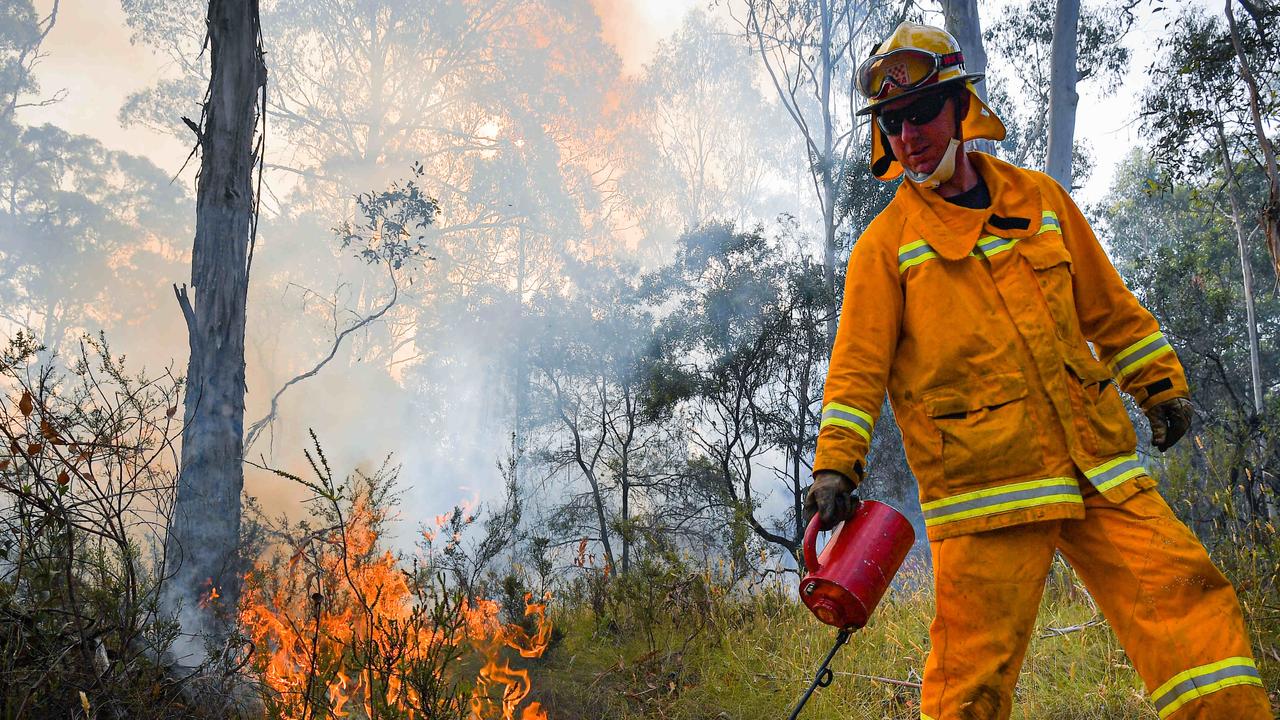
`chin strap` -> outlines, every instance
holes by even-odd
[[[904,167],[904,171],[908,178],[925,189],[934,189],[951,179],[955,170],[955,163],[957,151],[964,144],[953,137],[949,142],[947,150],[931,173],[920,173],[914,172]]]

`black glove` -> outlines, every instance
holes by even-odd
[[[1152,438],[1152,445],[1163,452],[1174,445],[1188,430],[1194,413],[1192,405],[1188,398],[1180,397],[1162,402],[1145,411],[1151,426]]]
[[[839,523],[852,517],[858,506],[860,501],[853,493],[855,488],[852,482],[842,474],[832,471],[821,471],[815,474],[813,484],[805,491],[804,502],[804,519],[806,527],[814,515],[820,516],[820,530],[829,530]]]

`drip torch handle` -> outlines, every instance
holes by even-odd
[[[820,569],[816,544],[818,534],[820,530],[820,518],[818,514],[815,514],[809,523],[806,529],[803,542],[803,553],[806,570],[811,573],[818,572]]]

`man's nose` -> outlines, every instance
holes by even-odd
[[[904,120],[902,126],[901,137],[904,142],[912,142],[920,137],[920,128],[912,123],[908,120]]]

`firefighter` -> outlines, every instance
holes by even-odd
[[[1178,357],[1153,318],[1128,291],[1068,193],[1049,177],[964,148],[967,139],[1004,139],[1005,126],[974,90],[981,74],[965,72],[961,50],[948,32],[905,22],[857,70],[856,87],[869,102],[858,112],[871,118],[871,169],[881,181],[907,175],[889,205],[869,226],[851,251],[841,315],[825,388],[812,485],[804,504],[826,530],[852,514],[868,448],[886,390],[915,476],[933,558],[936,605],[923,681],[921,717],[927,720],[1009,718],[1014,690],[1055,550],[1066,557],[1111,625],[1142,679],[1160,718],[1256,720],[1273,718],[1252,654],[1236,594],[1192,532],[1174,517],[1136,453],[1136,436],[1118,391],[1129,393],[1151,421],[1153,444],[1163,452],[1186,432],[1193,412]]]

